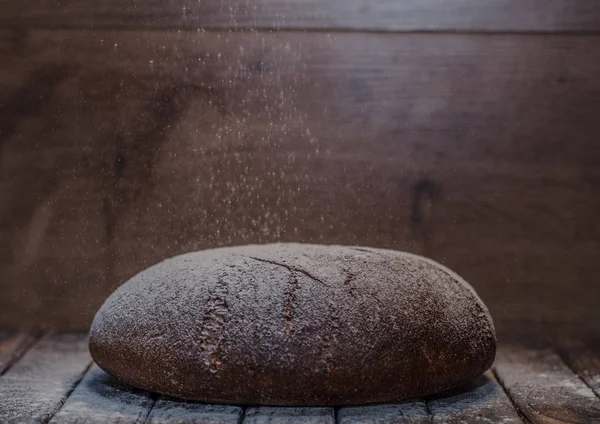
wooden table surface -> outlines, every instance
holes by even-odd
[[[86,334],[0,329],[0,423],[170,423],[232,424],[236,423],[311,424],[382,424],[435,422],[440,423],[600,423],[600,343],[570,339],[551,343],[533,342],[501,345],[492,369],[466,386],[440,395],[395,404],[334,408],[296,408],[213,405],[179,401],[126,386],[116,381],[94,365],[88,351]]]

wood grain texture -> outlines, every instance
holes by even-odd
[[[419,424],[431,422],[431,418],[428,412],[424,401],[413,401],[400,404],[391,404],[355,407],[344,407],[339,409],[336,422],[339,424]]]
[[[522,423],[521,419],[501,386],[490,371],[475,379],[465,386],[426,401],[434,423],[454,424],[463,423]]]
[[[21,359],[4,375],[3,379],[38,380],[56,380],[70,384],[80,379],[83,372],[92,361],[88,351],[88,344],[87,335],[76,333],[50,333],[45,335],[29,349]]]
[[[318,407],[249,407],[246,411],[242,424],[335,424],[335,417],[334,408]]]
[[[560,355],[563,360],[594,392],[600,398],[600,340],[596,339],[592,339],[582,340],[563,337],[558,342],[558,350]]]
[[[351,244],[401,249],[429,256],[451,267],[473,284],[490,308],[500,331],[596,331],[600,293],[596,282],[600,261],[599,197],[600,121],[597,117],[600,95],[600,38],[591,36],[379,34],[133,32],[1,31],[0,51],[6,59],[0,71],[0,176],[0,271],[3,275],[0,323],[42,322],[57,326],[87,327],[95,311],[114,288],[140,270],[164,258],[187,251],[226,245],[280,241]]]
[[[243,408],[239,406],[204,404],[190,402],[186,402],[168,398],[161,396],[154,405],[146,422],[149,424],[239,424],[242,418]]]
[[[524,416],[532,423],[553,423],[557,422],[580,423],[600,422],[600,400],[586,384],[574,373],[567,366],[554,351],[541,347],[504,346],[499,349],[495,366],[495,371],[499,380]]]
[[[49,423],[63,423],[67,424],[86,423],[104,423],[127,424],[144,423],[154,403],[149,393],[122,384],[111,377],[94,364],[68,398],[60,410]]]
[[[11,330],[3,328],[0,328],[0,376],[33,344],[37,336],[37,331],[25,330],[21,331],[17,330]]]
[[[39,341],[0,378],[0,416],[3,423],[47,423],[63,404],[88,367],[91,361],[87,348],[87,338],[81,335],[73,334],[56,334],[45,336]]]
[[[340,408],[335,415],[333,408],[269,407],[250,407],[242,414],[243,408],[238,406],[208,405],[161,397],[154,403],[154,397],[134,388],[118,383],[94,365],[88,370],[87,336],[82,334],[57,333],[45,335],[11,366],[7,373],[0,377],[0,423],[46,422],[68,423],[81,422],[147,422],[155,424],[175,424],[190,423],[231,424],[241,422],[255,424],[267,423],[276,424],[381,424],[434,422],[441,423],[469,423],[476,422],[521,423],[520,419],[493,373],[488,372],[467,385],[422,401],[414,401],[401,404]],[[584,382],[592,387],[596,373],[597,345],[594,340],[563,339],[559,341],[560,354],[569,359],[564,363],[555,351],[540,343],[535,344],[530,340],[525,344],[500,346],[494,372],[517,407],[530,423],[596,423],[600,415],[600,400]],[[0,336],[8,334],[12,333],[0,328]]]
[[[600,6],[593,0],[415,0],[348,0],[344,1],[328,0],[297,1],[293,0],[259,0],[251,2],[243,0],[204,0],[136,1],[124,2],[116,0],[80,1],[25,0],[20,2],[5,1],[0,3],[0,25],[8,26],[123,28],[204,28],[319,29],[393,31],[458,31],[579,32],[600,30]]]

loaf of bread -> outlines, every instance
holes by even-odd
[[[273,244],[223,248],[189,253],[166,260],[138,274],[113,293],[97,313],[91,328],[90,351],[97,364],[108,373],[129,384],[147,390],[186,399],[214,403],[278,405],[339,405],[389,402],[431,394],[457,386],[483,373],[494,361],[496,340],[491,318],[485,306],[470,286],[456,274],[432,260],[403,252],[370,248],[295,244]]]

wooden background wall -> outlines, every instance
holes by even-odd
[[[472,283],[489,306],[501,333],[546,332],[598,333],[600,318],[600,213],[600,4],[595,0],[260,0],[76,1],[24,0],[0,4],[0,324],[25,324],[85,328],[106,296],[123,281],[156,261],[186,251],[225,245],[282,241],[355,244],[402,249],[432,257],[456,270]]]

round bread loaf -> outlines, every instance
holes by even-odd
[[[479,375],[491,366],[495,355],[495,334],[490,314],[472,288],[456,274],[434,261],[408,253],[371,248],[293,244],[272,244],[215,249],[181,255],[155,265],[135,276],[112,294],[97,313],[91,328],[90,351],[99,366],[113,376],[136,387],[185,399],[216,403],[279,405],[339,405],[389,402],[431,394],[459,385]]]

